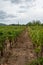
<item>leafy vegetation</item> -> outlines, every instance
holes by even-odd
[[[34,22],[34,24],[32,22],[31,25],[29,25],[30,27],[28,27],[29,33],[30,34],[30,37],[32,39],[32,43],[33,43],[33,48],[36,55],[36,56],[37,59],[34,59],[38,61],[35,61],[28,65],[43,65],[43,59],[42,58],[43,58],[43,25],[38,22]],[[41,59],[38,58],[41,58]],[[41,60],[42,59],[42,61]],[[38,60],[37,60],[38,59]]]
[[[0,26],[0,48],[1,56],[3,56],[3,51],[7,45],[6,39],[7,40],[9,40],[10,46],[11,49],[13,42],[14,40],[15,42],[15,40],[22,32],[25,28],[25,26]],[[6,45],[6,46],[5,47],[5,45]]]
[[[43,58],[39,58],[36,60],[30,61],[32,62],[27,65],[43,65]]]

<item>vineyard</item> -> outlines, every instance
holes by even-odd
[[[9,48],[11,48],[14,43],[15,43],[17,38],[22,32],[25,28],[24,26],[0,26],[0,57],[3,56],[5,51],[7,51],[7,48],[11,47]]]
[[[30,36],[31,40],[32,38],[33,47],[35,54],[36,59],[33,61],[31,61],[33,62],[28,65],[43,65],[43,26],[41,26],[35,25],[37,26],[32,26],[28,27]]]
[[[34,25],[24,26],[20,25],[22,26],[18,25],[19,26],[13,26],[9,25],[10,26],[0,26],[0,65],[43,65],[43,26],[41,25]],[[9,59],[10,59],[10,60],[9,61]]]

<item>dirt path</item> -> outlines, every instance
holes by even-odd
[[[6,65],[24,65],[28,63],[29,62],[34,59],[34,53],[32,43],[28,35],[28,32],[26,28],[26,31],[23,32],[17,40],[16,44],[15,42],[16,46],[15,44],[16,47],[15,47],[11,50],[12,54],[8,59],[7,64],[3,64]]]

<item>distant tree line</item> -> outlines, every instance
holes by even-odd
[[[33,20],[34,21],[31,21],[26,24],[19,24],[19,21],[18,24],[11,24],[7,25],[7,24],[0,23],[0,26],[27,26],[25,25],[29,26],[34,25],[32,26],[37,25],[42,25],[43,27],[43,23],[40,22],[40,20],[35,20],[37,21]]]
[[[27,25],[31,26],[32,24],[32,26],[37,25],[42,25],[43,27],[43,22],[42,24],[39,20],[35,21],[35,20],[31,22],[30,22],[25,25],[29,26]]]

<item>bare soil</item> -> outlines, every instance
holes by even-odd
[[[29,36],[28,29],[27,29],[24,31],[23,32],[17,39],[16,43],[14,43],[13,48],[9,51],[12,52],[8,54],[10,55],[6,58],[4,63],[0,65],[25,65],[34,59],[35,59],[35,57],[33,47],[32,42]]]

